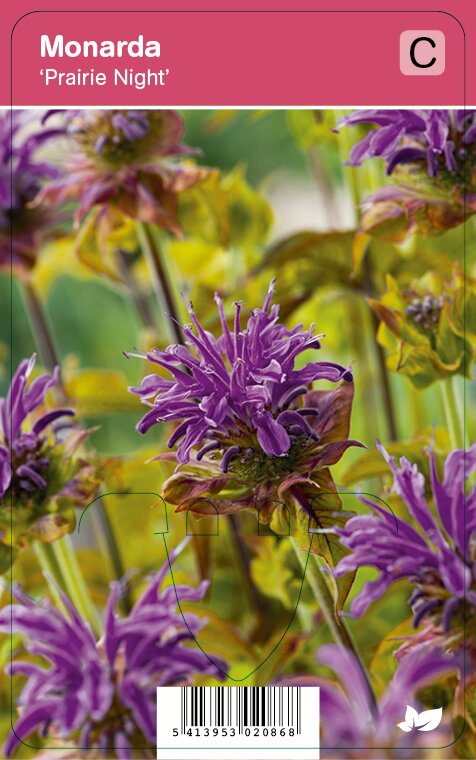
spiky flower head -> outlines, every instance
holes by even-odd
[[[111,232],[119,217],[153,223],[175,234],[180,234],[180,227],[175,216],[179,194],[207,176],[208,170],[190,163],[180,162],[174,159],[194,152],[180,142],[183,132],[183,120],[177,112],[172,110],[108,110],[67,112],[69,134],[73,143],[72,155],[66,162],[66,174],[48,185],[38,198],[53,205],[69,200],[78,200],[74,219],[77,227],[91,210],[90,224],[96,229],[98,243]]]
[[[171,345],[165,351],[153,350],[144,357],[170,374],[171,379],[160,374],[146,375],[139,387],[130,388],[150,408],[138,425],[139,433],[145,433],[156,424],[178,423],[167,442],[171,449],[178,443],[176,458],[181,468],[166,487],[167,498],[184,509],[201,494],[238,489],[243,499],[218,501],[218,511],[234,511],[250,504],[260,487],[266,491],[285,487],[292,477],[308,475],[338,460],[347,447],[356,443],[347,439],[353,388],[352,371],[334,363],[310,361],[299,366],[299,358],[304,352],[319,350],[322,336],[316,335],[313,326],[307,330],[298,325],[290,329],[279,322],[279,306],[272,303],[274,282],[272,282],[262,307],[250,311],[244,324],[241,304],[236,303],[232,329],[228,324],[221,299],[216,297],[222,333],[217,337],[205,330],[189,305],[191,324],[184,327],[186,346]],[[339,384],[336,389],[328,391],[311,391],[312,383],[320,379]],[[188,497],[177,500],[177,494],[188,490]],[[193,469],[188,466],[193,459]]]
[[[58,384],[59,368],[52,375],[44,374],[29,382],[36,360],[34,355],[28,360],[23,360],[16,371],[6,397],[0,399],[0,547],[1,567],[9,566],[11,545],[17,550],[25,546],[33,539],[49,542],[58,538],[74,528],[74,506],[82,506],[98,485],[95,465],[77,456],[77,449],[89,432],[64,424],[64,418],[74,416],[73,409],[46,407],[46,395]]]
[[[400,661],[392,678],[375,705],[372,700],[359,663],[351,652],[333,644],[320,646],[317,655],[318,663],[334,672],[338,680],[314,676],[293,676],[281,682],[290,686],[318,686],[320,690],[320,714],[322,730],[322,757],[337,759],[379,757],[396,758],[408,756],[403,748],[414,748],[410,755],[415,758],[417,749],[432,748],[449,743],[454,737],[447,720],[442,721],[436,731],[427,732],[414,729],[400,730],[398,724],[403,722],[406,714],[411,718],[420,713],[423,720],[437,722],[442,717],[434,711],[420,712],[422,704],[419,698],[425,687],[458,674],[463,665],[462,656],[446,654],[441,648],[434,646],[412,652]]]
[[[395,183],[381,189],[364,201],[364,213],[361,223],[362,230],[390,240],[402,240],[413,231],[426,235],[438,234],[461,223],[476,211],[476,110],[404,110],[359,110],[344,118],[339,126],[352,126],[368,123],[376,126],[351,149],[348,164],[357,166],[367,159],[380,158],[385,161],[387,174],[392,176]]]
[[[435,454],[430,452],[430,483],[426,484],[424,475],[404,456],[398,464],[379,443],[379,449],[387,462],[393,475],[393,489],[405,506],[408,513],[407,519],[395,515],[371,500],[364,500],[376,513],[352,517],[344,527],[337,529],[341,542],[350,552],[336,567],[337,577],[366,565],[374,567],[378,573],[378,579],[366,583],[351,605],[351,613],[358,617],[364,614],[370,604],[384,595],[388,588],[399,580],[407,579],[414,588],[409,603],[413,613],[415,628],[423,623],[434,627],[445,633],[457,634],[461,637],[466,622],[468,632],[473,630],[476,617],[476,545],[474,540],[476,525],[476,487],[465,493],[465,481],[476,468],[476,444],[467,451],[455,450],[446,458],[442,479],[438,472]],[[428,484],[431,488],[431,500],[425,495]]]
[[[416,387],[424,387],[439,379],[444,379],[456,374],[471,377],[476,341],[476,325],[475,316],[476,294],[475,281],[465,277],[456,267],[452,272],[443,274],[431,272],[401,288],[396,280],[387,276],[387,290],[379,300],[369,299],[370,304],[380,321],[378,340],[387,351],[387,362],[390,369],[406,375]]]
[[[127,617],[120,618],[116,612],[122,585],[113,582],[105,611],[101,638],[97,641],[89,625],[79,614],[67,596],[60,594],[66,613],[54,608],[47,600],[38,604],[16,589],[17,603],[0,610],[0,632],[21,634],[27,653],[35,657],[35,661],[16,659],[11,664],[11,675],[23,675],[27,679],[18,700],[20,714],[4,744],[3,751],[8,758],[21,742],[38,733],[46,739],[45,744],[74,745],[79,758],[87,748],[94,752],[94,757],[129,759],[138,755],[149,758],[156,757],[156,687],[188,685],[196,675],[224,678],[226,664],[220,661],[215,664],[190,641],[201,629],[203,622],[195,615],[187,613],[186,622],[178,611],[175,586],[161,587],[170,568],[167,564],[153,577]],[[180,586],[180,599],[186,601],[199,601],[203,596],[209,584],[204,580],[197,589],[187,586]]]
[[[32,203],[46,180],[57,178],[58,172],[51,164],[37,157],[39,149],[60,131],[55,129],[42,129],[33,113],[20,110],[0,111],[0,268],[11,269],[19,275],[26,275],[35,263],[37,251],[50,235],[52,230],[59,220],[57,209],[46,208],[44,204],[33,205]]]

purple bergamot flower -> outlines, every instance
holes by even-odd
[[[375,705],[372,701],[359,664],[351,652],[333,644],[320,646],[316,657],[320,665],[330,669],[336,674],[339,682],[315,676],[293,676],[281,682],[289,686],[318,686],[320,690],[320,716],[322,731],[321,755],[325,758],[377,758],[376,750],[385,750],[385,757],[400,757],[399,748],[433,748],[453,740],[453,732],[448,720],[443,721],[436,732],[427,733],[416,730],[399,730],[398,724],[404,721],[406,706],[410,704],[418,713],[422,706],[417,694],[427,686],[449,676],[457,675],[462,666],[462,656],[445,654],[442,649],[435,647],[416,650],[400,661],[392,678]]]
[[[392,174],[397,166],[422,162],[426,167],[428,174],[433,177],[440,173],[447,173],[455,175],[462,170],[464,161],[474,155],[476,140],[476,110],[396,110],[359,110],[344,118],[339,126],[353,126],[363,124],[371,124],[377,126],[360,141],[353,146],[349,156],[349,165],[359,166],[365,159],[379,157],[385,160],[387,174]]]
[[[0,399],[0,566],[9,565],[11,544],[17,549],[27,545],[32,538],[49,543],[73,529],[75,523],[73,509],[77,506],[83,506],[88,497],[93,494],[98,484],[95,464],[76,455],[79,446],[89,433],[65,422],[64,418],[74,416],[74,410],[66,408],[47,408],[46,401],[47,393],[58,384],[59,366],[52,375],[44,374],[29,382],[37,358],[33,356],[21,362],[13,378],[6,397]]]
[[[183,327],[188,346],[173,345],[162,351],[154,349],[143,357],[164,368],[174,377],[171,381],[156,374],[146,376],[139,387],[130,387],[130,391],[138,394],[150,409],[138,425],[138,432],[144,433],[157,423],[183,420],[169,439],[169,447],[180,441],[176,457],[181,464],[188,461],[193,448],[198,447],[197,458],[201,459],[208,451],[222,449],[221,468],[225,473],[234,458],[251,447],[269,456],[284,457],[288,455],[295,437],[303,436],[315,440],[317,436],[307,419],[316,413],[312,408],[293,409],[293,403],[307,392],[309,384],[317,380],[352,382],[352,372],[337,364],[326,362],[310,362],[301,369],[295,369],[296,358],[307,349],[319,350],[321,335],[315,335],[313,327],[304,331],[301,324],[290,330],[279,322],[279,305],[271,305],[274,288],[273,281],[262,307],[250,312],[245,328],[241,323],[241,304],[236,304],[233,330],[229,329],[221,299],[216,296],[223,334],[217,339],[202,327],[190,305],[188,309],[192,325]]]
[[[66,162],[64,175],[48,184],[37,199],[54,206],[68,200],[78,200],[74,218],[77,227],[91,211],[93,225],[96,230],[98,243],[102,245],[120,216],[144,222],[151,222],[175,234],[182,233],[176,215],[179,194],[206,177],[209,172],[207,168],[175,160],[195,152],[180,142],[184,129],[182,117],[174,110],[109,110],[67,111],[68,131],[73,143],[72,154]]]
[[[338,127],[368,124],[376,126],[351,149],[348,164],[358,166],[367,159],[380,158],[385,161],[387,174],[391,176],[395,184],[383,187],[364,200],[361,230],[392,241],[401,241],[410,233],[415,231],[425,235],[435,235],[462,223],[476,211],[476,110],[406,110],[391,110],[359,110],[345,117]]]
[[[266,490],[271,482],[284,491],[291,478],[304,473],[308,475],[337,461],[349,446],[359,444],[347,439],[353,392],[352,371],[336,363],[309,361],[299,368],[295,365],[303,352],[320,350],[322,335],[316,335],[312,325],[307,331],[300,324],[290,329],[279,322],[279,305],[272,305],[273,281],[262,307],[249,311],[244,325],[242,304],[236,303],[233,325],[230,330],[221,299],[216,297],[222,333],[217,337],[205,330],[189,305],[190,324],[183,329],[187,345],[171,345],[164,351],[154,349],[142,357],[166,370],[173,378],[157,374],[146,375],[139,387],[129,388],[150,408],[138,425],[138,431],[143,434],[156,424],[177,423],[167,443],[171,449],[178,443],[176,458],[184,470],[169,480],[172,485],[183,477],[188,483],[188,495],[192,500],[208,489],[215,493],[239,480],[242,496],[247,488],[256,496],[260,483]],[[330,381],[338,384],[334,390],[310,391],[314,381]],[[220,500],[219,511],[235,511],[244,505],[239,500],[234,503]],[[170,489],[165,488],[171,503],[177,503]],[[187,472],[187,465],[193,457],[192,473]]]
[[[38,150],[46,143],[63,131],[56,129],[42,129],[35,121],[37,117],[33,113],[20,110],[0,112],[0,268],[13,268],[14,272],[21,275],[27,273],[35,263],[38,250],[47,239],[53,228],[60,220],[56,209],[47,208],[42,204],[32,205],[34,200],[46,180],[54,180],[58,175],[58,171],[48,162],[37,157]]]
[[[446,458],[442,480],[438,474],[435,454],[430,452],[430,485],[435,511],[431,507],[425,491],[425,476],[403,456],[399,466],[379,443],[379,449],[391,468],[394,478],[393,489],[405,504],[409,515],[407,520],[394,515],[380,505],[369,500],[364,500],[377,514],[355,516],[346,523],[345,527],[336,529],[341,541],[350,553],[341,560],[336,569],[337,576],[354,571],[363,566],[373,566],[378,572],[378,578],[366,583],[351,605],[351,614],[358,617],[364,614],[371,603],[383,596],[390,586],[401,579],[409,580],[414,589],[409,601],[415,628],[423,622],[432,625],[444,633],[453,628],[463,631],[463,623],[475,618],[476,604],[476,546],[475,542],[476,516],[476,487],[465,495],[465,481],[476,468],[476,444],[467,451],[455,450]]]
[[[58,741],[73,743],[79,750],[95,749],[100,757],[116,757],[122,760],[136,756],[134,749],[141,749],[141,757],[156,757],[156,687],[188,685],[197,674],[223,679],[226,665],[220,661],[215,664],[197,647],[191,645],[192,637],[198,633],[204,623],[195,615],[187,613],[186,623],[178,610],[175,585],[160,588],[170,568],[168,563],[153,577],[127,617],[119,617],[116,609],[122,588],[120,582],[113,583],[105,611],[102,636],[96,641],[89,625],[79,614],[67,596],[61,593],[65,614],[46,601],[37,604],[18,589],[15,593],[18,603],[0,610],[0,632],[21,635],[27,652],[34,660],[13,660],[10,672],[27,678],[18,700],[20,714],[4,744],[3,753],[9,757],[21,742],[38,732],[47,745]],[[180,601],[199,601],[209,585],[204,580],[198,588],[179,586]],[[171,562],[179,552],[171,552]]]

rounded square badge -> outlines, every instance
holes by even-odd
[[[401,33],[400,38],[400,70],[402,74],[409,76],[437,76],[443,74],[445,70],[445,36],[443,32],[436,30],[408,30]]]

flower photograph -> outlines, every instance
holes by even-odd
[[[0,111],[0,734],[2,758],[136,759],[157,757],[157,687],[195,689],[204,712],[203,687],[247,687],[263,701],[264,688],[319,687],[315,717],[322,759],[464,759],[476,757],[476,387],[473,382],[476,345],[476,114],[470,109],[180,110],[68,109]],[[245,706],[245,725],[263,725],[257,708]]]

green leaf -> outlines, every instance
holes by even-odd
[[[294,574],[287,565],[286,560],[289,553],[289,542],[284,539],[280,541],[273,537],[255,537],[252,544],[255,554],[251,561],[251,575],[256,586],[264,595],[278,599],[287,610],[295,607],[295,601],[290,596],[289,589]]]
[[[388,241],[400,243],[405,240],[409,232],[411,226],[403,208],[399,208],[396,203],[382,201],[377,203],[373,203],[369,209],[363,215],[361,221],[361,232]]]
[[[91,211],[82,224],[74,244],[74,252],[86,268],[100,275],[105,275],[114,281],[121,281],[122,277],[119,272],[117,257],[117,252],[119,248],[129,252],[135,251],[139,247],[134,223],[128,218],[110,209],[107,215],[102,214],[96,208]]]
[[[68,519],[64,515],[58,514],[49,514],[39,519],[30,527],[30,535],[33,540],[38,540],[44,543],[52,543],[74,529],[74,520]]]
[[[337,119],[334,111],[330,109],[322,109],[316,110],[301,109],[299,110],[290,110],[286,112],[289,123],[297,143],[301,149],[307,150],[315,146],[327,145],[337,145],[338,138],[336,134],[333,130],[337,123]]]
[[[424,430],[410,442],[395,442],[385,443],[385,447],[389,454],[397,458],[404,456],[416,464],[421,472],[428,472],[428,459],[427,448],[432,447],[436,453],[438,461],[443,459],[449,447],[449,439],[447,431],[441,428],[429,429]],[[379,451],[374,448],[362,454],[349,468],[348,466],[339,479],[346,486],[377,477],[389,476],[389,468]]]
[[[338,578],[334,577],[332,571],[338,563],[348,552],[340,542],[339,537],[333,532],[336,527],[343,527],[347,520],[355,513],[343,510],[341,500],[329,470],[325,468],[313,473],[314,487],[299,487],[299,494],[294,493],[296,522],[295,526],[302,548],[306,550],[312,537],[311,552],[322,558],[331,571],[327,576],[333,588],[334,601],[337,611],[342,609],[349,593],[356,573],[350,573]],[[314,518],[310,518],[309,514],[303,507],[301,499],[304,499],[314,514]]]
[[[277,242],[267,250],[258,270],[271,267],[275,269],[289,266],[293,273],[293,282],[298,282],[309,294],[317,285],[321,287],[331,284],[339,283],[349,285],[352,273],[352,254],[354,235],[354,231],[322,233],[306,231],[294,234]]]
[[[238,167],[226,176],[222,176],[215,172],[211,173],[206,180],[182,193],[180,199],[179,219],[186,234],[197,238],[207,243],[227,248],[254,246],[263,244],[267,238],[273,221],[271,207],[263,196],[246,182],[243,167]]]
[[[127,411],[138,411],[139,407],[135,396],[127,391],[128,382],[125,376],[119,371],[100,369],[88,369],[72,370],[66,374],[64,382],[66,395],[71,399],[78,414],[84,417],[115,413],[123,413]]]

